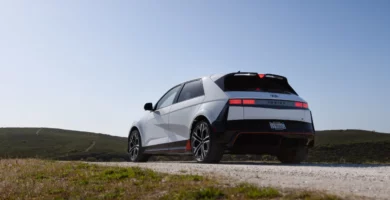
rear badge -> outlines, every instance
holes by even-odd
[[[276,130],[285,130],[286,128],[285,124],[282,122],[269,122],[270,126],[271,129]]]

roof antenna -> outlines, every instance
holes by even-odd
[[[240,73],[240,69],[239,71],[236,73]]]

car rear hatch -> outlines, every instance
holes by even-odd
[[[228,120],[276,120],[275,124],[273,124],[275,129],[279,128],[278,120],[285,121],[283,120],[311,123],[311,115],[307,104],[295,91],[289,84],[286,77],[270,74],[243,73],[232,73],[216,81],[216,84],[221,87],[229,98],[229,107]]]

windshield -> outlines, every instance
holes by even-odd
[[[249,91],[270,92],[281,93],[292,94],[296,94],[296,93],[291,87],[288,83],[286,79],[281,79],[266,77],[260,78],[260,77],[256,75],[243,76],[231,75],[230,75],[225,77],[224,84],[224,91]]]

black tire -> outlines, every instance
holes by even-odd
[[[296,148],[282,149],[277,157],[281,163],[286,164],[299,164],[305,160],[306,160],[308,153],[308,148],[306,147],[300,147]]]
[[[129,158],[131,162],[147,162],[150,157],[150,155],[144,154],[144,150],[142,147],[141,138],[138,130],[136,129],[132,131],[131,130],[128,141],[128,148]]]
[[[195,160],[200,163],[217,163],[221,160],[223,155],[224,149],[222,145],[217,143],[216,139],[216,135],[211,132],[210,124],[206,120],[202,120],[197,122],[191,131],[191,150]]]

